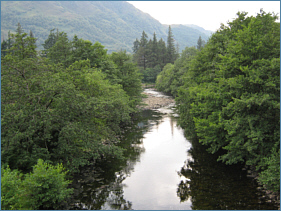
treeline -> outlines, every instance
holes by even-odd
[[[280,23],[276,22],[278,17],[273,14],[262,11],[255,17],[247,17],[247,12],[237,13],[238,17],[227,25],[222,25],[218,31],[214,33],[204,47],[199,51],[193,48],[187,48],[176,61],[174,65],[167,64],[157,78],[156,86],[159,90],[172,93],[176,98],[177,107],[180,117],[180,124],[189,135],[193,130],[200,143],[208,146],[209,152],[220,155],[218,160],[227,164],[244,163],[249,166],[254,166],[259,173],[258,180],[270,190],[278,192],[280,188]]]
[[[167,45],[162,38],[158,41],[155,32],[152,39],[148,39],[147,35],[144,30],[139,41],[137,38],[133,44],[133,56],[135,63],[136,61],[140,70],[143,75],[143,82],[154,83],[158,74],[162,71],[164,66],[168,63],[173,63],[179,56],[173,36],[171,27],[169,26],[168,36],[167,41]]]
[[[70,42],[66,33],[52,30],[44,44],[44,52],[36,52],[36,38],[24,33],[19,23],[16,34],[9,33],[8,39],[1,43],[1,83],[2,99],[1,134],[2,194],[1,201],[2,209],[58,209],[70,192],[66,186],[70,183],[66,179],[65,170],[71,173],[77,172],[82,166],[94,164],[98,160],[106,157],[123,158],[122,153],[123,149],[116,145],[120,140],[123,127],[131,123],[131,115],[137,111],[137,107],[141,101],[141,76],[137,67],[132,61],[131,56],[124,51],[107,54],[107,50],[98,42],[93,44],[89,41],[80,39],[76,36]]]

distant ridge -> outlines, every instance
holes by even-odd
[[[98,41],[110,52],[123,49],[132,52],[133,43],[136,38],[140,38],[142,31],[145,31],[150,39],[155,31],[158,39],[163,38],[166,42],[168,29],[168,25],[163,25],[148,14],[141,11],[125,1],[1,1],[1,40],[6,39],[9,30],[14,33],[19,22],[27,34],[31,30],[36,38],[38,38],[37,43],[38,48],[42,50],[42,45],[49,35],[50,30],[56,28],[67,33],[70,40],[75,34],[80,38],[94,42]],[[206,41],[210,35],[210,31],[204,30],[202,27],[185,25],[171,25],[175,40],[179,45],[181,51],[187,46],[196,46],[199,35]]]

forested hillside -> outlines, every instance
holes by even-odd
[[[20,23],[27,34],[31,30],[37,39],[37,47],[42,50],[42,43],[46,40],[50,30],[56,28],[67,33],[72,38],[75,34],[80,37],[93,43],[97,41],[101,43],[107,48],[109,52],[121,50],[127,50],[127,52],[132,52],[132,43],[144,30],[150,38],[155,31],[159,39],[162,38],[166,41],[168,34],[168,26],[162,24],[147,14],[142,12],[129,3],[122,1],[1,1],[1,28],[2,40],[7,38],[8,31],[14,32],[18,23]],[[199,36],[206,41],[209,33],[195,28],[181,25],[182,26],[175,26],[175,39],[180,47],[180,51],[187,46],[194,46]]]
[[[248,17],[246,12],[238,13],[236,19],[221,28],[213,34],[205,46],[199,49],[187,48],[173,64],[167,64],[157,78],[156,86],[159,90],[171,93],[176,97],[177,107],[180,117],[180,124],[185,130],[187,134],[197,137],[201,143],[209,147],[209,152],[219,154],[219,160],[227,164],[243,163],[249,166],[254,166],[259,174],[258,180],[269,189],[279,193],[280,187],[280,23],[275,21],[278,16],[262,11],[255,17]]]

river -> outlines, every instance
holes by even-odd
[[[237,209],[250,210],[263,209],[267,210],[272,209],[278,209],[277,205],[273,204],[269,200],[260,189],[255,181],[247,175],[247,170],[242,170],[242,166],[237,165],[227,166],[216,161],[216,157],[207,153],[204,147],[199,144],[197,140],[187,140],[182,129],[177,124],[177,114],[174,112],[173,103],[163,108],[143,111],[137,119],[135,124],[124,134],[121,145],[125,150],[125,160],[108,159],[96,164],[95,168],[91,167],[86,168],[74,178],[73,187],[75,188],[74,197],[69,209],[86,209],[109,210],[124,209],[147,210],[184,210],[199,209],[203,210],[222,209]],[[163,94],[150,90],[145,91],[156,95],[166,97]]]

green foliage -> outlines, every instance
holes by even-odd
[[[69,61],[69,57],[71,52],[71,45],[68,38],[66,33],[64,32],[60,32],[58,35],[57,39],[53,46],[48,49],[47,57],[54,63],[61,63],[65,66],[63,67],[67,67],[72,63]],[[48,40],[44,41],[47,42]]]
[[[1,209],[6,210],[12,210],[23,209],[21,210],[28,209],[32,209],[29,207],[25,206],[24,201],[22,199],[24,195],[22,180],[23,179],[21,179],[23,175],[17,170],[11,171],[10,167],[4,168],[2,166],[1,173]]]
[[[271,154],[269,157],[265,157],[263,160],[264,162],[263,167],[264,171],[262,171],[258,178],[258,179],[261,183],[265,185],[266,188],[273,191],[278,192],[280,191],[280,146],[278,146],[278,150],[275,148],[272,149]]]
[[[60,208],[60,203],[70,196],[73,190],[67,188],[70,182],[70,181],[65,179],[67,172],[64,170],[62,165],[53,166],[39,159],[37,163],[33,168],[33,172],[28,174],[24,175],[20,173],[16,170],[11,171],[9,167],[5,168],[2,168],[1,175],[1,203],[2,209],[12,210],[21,209],[34,209],[32,210],[41,209],[56,209]]]
[[[79,167],[90,164],[95,160],[108,156],[122,158],[122,149],[116,146],[122,129],[121,125],[130,121],[130,114],[135,111],[141,99],[141,88],[140,75],[135,65],[130,62],[130,57],[124,52],[113,54],[111,61],[103,46],[99,43],[92,44],[88,41],[75,39],[72,49],[65,33],[60,33],[58,41],[49,50],[48,55],[52,60],[38,57],[23,57],[16,51],[12,54],[5,56],[2,60],[2,116],[1,120],[2,134],[2,164],[9,164],[12,169],[18,169],[30,171],[32,166],[36,164],[38,158],[55,163],[63,163],[71,172],[79,171]],[[16,40],[15,46],[30,39],[26,38]],[[64,46],[68,46],[66,55],[65,50]],[[90,60],[82,60],[90,57]],[[64,50],[59,51],[60,47]],[[32,55],[36,54],[34,50]]]
[[[181,54],[179,58],[175,61],[174,65],[170,64],[167,64],[157,77],[156,84],[156,88],[161,91],[172,94],[173,96],[177,96],[177,91],[182,84],[183,86],[183,78],[182,76],[187,72],[189,68],[190,62],[193,58],[196,55],[197,51],[194,47],[190,47],[190,48],[187,47]]]
[[[171,84],[174,77],[174,65],[169,63],[170,64],[166,64],[162,72],[157,76],[156,85],[156,89],[167,93],[171,93]]]
[[[162,71],[164,66],[168,63],[174,63],[174,62],[178,56],[176,52],[175,43],[171,29],[169,25],[169,30],[167,44],[167,48],[165,43],[162,38],[158,42],[155,31],[153,35],[153,40],[147,40],[148,37],[146,33],[143,31],[140,41],[136,40],[133,47],[134,55],[133,54],[134,61],[136,61],[141,72],[143,76],[143,83],[155,83],[158,74]]]
[[[47,54],[48,52],[48,48],[49,50],[52,46],[53,47],[57,40],[59,35],[58,30],[57,28],[57,32],[56,35],[53,31],[56,29],[52,29],[51,31],[50,29],[50,33],[48,37],[42,45],[44,48],[44,53]]]
[[[247,13],[237,13],[238,17],[226,26],[222,25],[220,29],[213,35],[205,46],[199,50],[195,57],[183,58],[183,61],[177,60],[173,66],[167,65],[157,79],[156,88],[179,96],[176,98],[178,110],[180,114],[180,125],[188,131],[194,130],[201,143],[208,146],[208,150],[212,153],[221,152],[219,159],[228,164],[242,163],[255,166],[261,172],[260,181],[273,190],[279,190],[279,170],[273,170],[278,165],[279,152],[276,147],[280,141],[280,23],[275,22],[277,17],[273,14],[262,12],[255,17],[246,17]],[[177,83],[176,79],[183,78],[182,82]]]
[[[158,65],[153,68],[146,68],[146,69],[141,71],[141,72],[143,76],[143,82],[150,83],[155,83],[156,79],[158,75],[161,71],[161,69],[160,65]]]
[[[135,63],[132,62],[132,57],[125,52],[127,51],[119,51],[118,53],[114,52],[110,55],[110,59],[113,61],[116,66],[117,72],[117,77],[120,81],[117,83],[121,85],[123,89],[130,98],[130,105],[132,108],[136,108],[136,106],[140,104],[141,100],[142,87],[141,86],[141,76],[139,71]]]
[[[72,189],[66,189],[70,181],[65,179],[67,171],[66,173],[61,163],[56,166],[53,166],[47,163],[40,159],[39,159],[37,163],[33,168],[33,172],[26,175],[23,184],[25,188],[25,192],[27,199],[27,204],[29,204],[32,209],[57,209],[60,207],[60,203],[64,201],[72,192]]]
[[[174,63],[174,62],[177,58],[178,57],[175,46],[175,38],[174,40],[172,30],[170,25],[168,30],[167,45],[167,60],[166,58],[167,63]]]

